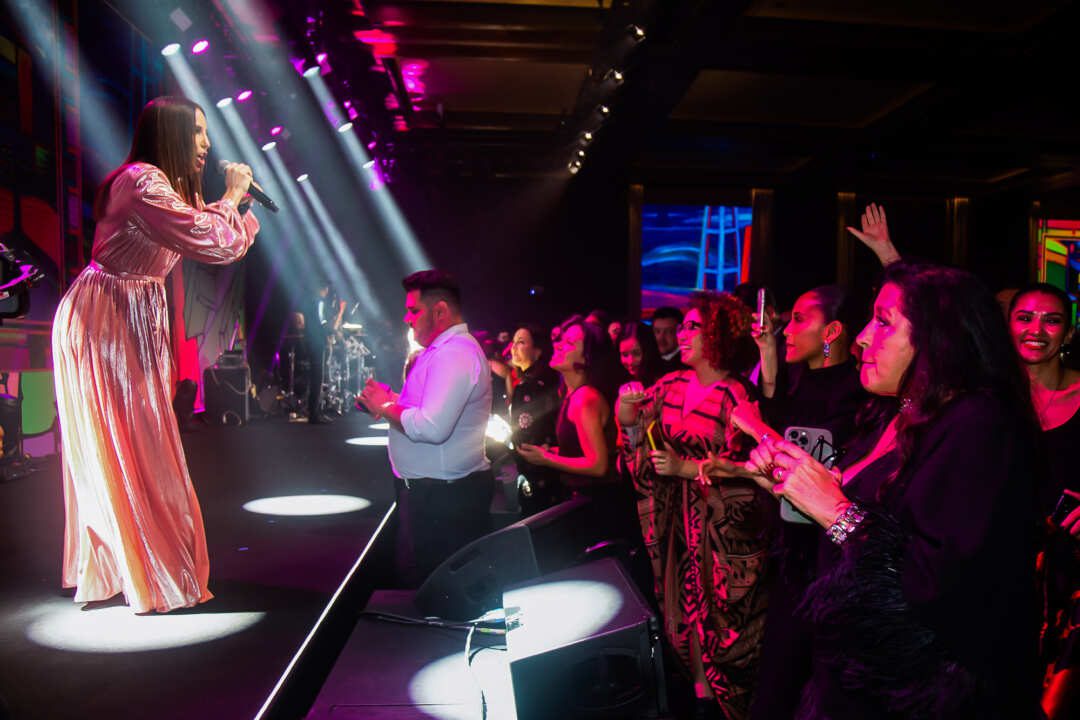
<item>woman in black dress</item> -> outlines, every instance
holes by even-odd
[[[761,413],[768,425],[780,431],[794,426],[828,430],[831,441],[819,449],[809,448],[819,460],[831,458],[854,434],[856,413],[869,397],[860,385],[858,369],[849,348],[861,325],[847,291],[838,285],[816,287],[800,295],[792,308],[790,320],[784,329],[784,365],[778,362],[777,340],[768,313],[761,324],[755,312],[752,333],[761,357]],[[774,561],[759,684],[751,716],[762,720],[792,716],[797,706],[801,689],[810,672],[809,642],[795,609],[813,576],[821,533],[817,525],[782,521],[773,548]]]
[[[1080,540],[1080,511],[1054,514],[1057,503],[1080,499],[1080,474],[1075,467],[1075,455],[1080,445],[1080,372],[1066,367],[1061,354],[1072,334],[1072,303],[1065,292],[1051,285],[1039,283],[1022,288],[1012,299],[1009,311],[1009,325],[1017,351],[1031,382],[1031,395],[1042,431],[1043,449],[1049,469],[1040,486],[1040,513],[1044,517],[1056,516],[1048,522],[1040,569],[1044,599],[1042,660],[1049,667],[1043,697],[1043,708],[1051,720],[1080,717]]]
[[[1009,334],[992,295],[970,274],[947,268],[898,262],[887,267],[872,319],[857,339],[862,349],[860,381],[882,407],[881,422],[865,424],[880,429],[857,438],[834,473],[791,442],[767,439],[752,452],[750,463],[763,486],[786,498],[823,528],[834,544],[823,543],[817,576],[799,609],[811,622],[813,673],[802,694],[797,718],[1029,718],[1037,713],[1037,605],[1034,591],[1036,426],[1026,380],[1017,363]]]

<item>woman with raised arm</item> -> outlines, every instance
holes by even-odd
[[[834,285],[818,287],[800,295],[792,308],[790,320],[784,328],[784,372],[778,374],[777,343],[768,314],[762,324],[755,312],[752,333],[761,355],[761,413],[769,425],[782,433],[787,427],[802,427],[827,430],[832,440],[818,448],[807,448],[821,460],[832,459],[854,434],[856,414],[868,398],[859,381],[859,373],[849,348],[862,325],[845,288]],[[794,611],[813,576],[820,532],[796,516],[780,524],[772,554],[775,561],[770,586],[770,606],[766,626],[759,690],[754,700],[753,717],[763,719],[792,716],[809,669],[808,643],[801,640],[804,627]]]
[[[182,257],[215,264],[231,263],[245,256],[259,227],[254,215],[239,212],[252,179],[250,167],[229,163],[225,170],[226,191],[219,201],[204,205],[200,182],[210,144],[205,114],[198,105],[182,97],[158,97],[141,110],[128,159],[104,180],[95,203],[96,228],[91,260],[57,306],[52,338],[58,415],[62,433],[64,494],[66,511],[62,585],[76,588],[75,602],[104,601],[121,594],[134,612],[167,612],[211,599],[208,583],[209,566],[202,517],[188,470],[171,402],[174,384],[164,279]]]
[[[1020,289],[1012,298],[1009,308],[1009,325],[1016,348],[1031,383],[1030,392],[1042,432],[1044,452],[1049,471],[1040,481],[1040,515],[1049,518],[1040,568],[1044,598],[1044,624],[1042,642],[1042,660],[1048,666],[1048,678],[1043,697],[1043,708],[1050,720],[1080,717],[1080,509],[1076,509],[1080,500],[1080,477],[1075,464],[1075,456],[1080,444],[1080,372],[1065,366],[1062,356],[1073,332],[1072,301],[1062,289],[1043,283],[1035,283]]]
[[[1039,679],[1036,665],[1037,607],[1034,593],[1036,424],[1026,383],[1000,312],[991,294],[970,273],[948,268],[899,262],[887,265],[872,319],[857,339],[862,349],[860,381],[882,409],[881,422],[865,422],[868,431],[855,440],[833,472],[796,445],[767,437],[752,451],[749,466],[762,486],[787,499],[820,526],[832,543],[822,543],[817,574],[799,609],[811,625],[813,670],[803,692],[796,718],[1035,718]]]
[[[667,374],[646,391],[639,383],[629,383],[621,390],[617,411],[623,435],[623,457],[634,478],[643,536],[651,558],[665,633],[694,687],[698,713],[707,717],[747,718],[757,675],[766,607],[763,582],[770,518],[776,506],[748,477],[730,477],[709,485],[698,481],[699,465],[712,455],[736,475],[736,464],[746,457],[751,441],[731,424],[732,409],[750,399],[753,391],[747,381],[730,370],[751,330],[749,310],[732,295],[701,291],[691,297],[690,307],[677,331],[681,360],[689,369]]]

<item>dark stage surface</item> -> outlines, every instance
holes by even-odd
[[[83,611],[60,586],[63,511],[58,460],[48,459],[31,476],[0,483],[3,551],[0,557],[0,692],[13,718],[43,720],[54,718],[231,718],[253,717],[370,537],[394,496],[385,446],[348,444],[349,438],[386,436],[384,431],[370,429],[370,416],[354,413],[326,427],[288,422],[282,418],[257,420],[247,427],[208,427],[184,435],[184,444],[205,519],[210,553],[213,600],[198,607],[158,616],[135,617],[126,607],[114,605]],[[242,506],[255,499],[297,495],[346,495],[371,502],[367,508],[336,514],[292,517],[251,513]]]

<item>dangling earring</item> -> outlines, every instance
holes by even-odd
[[[913,404],[911,398],[906,396],[900,399],[899,409],[902,413],[910,411]]]
[[[828,359],[830,356],[830,345],[829,341],[825,341],[823,345],[823,354],[825,359]]]

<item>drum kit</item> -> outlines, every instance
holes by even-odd
[[[339,331],[329,336],[324,356],[324,375],[323,412],[342,415],[354,407],[354,398],[362,391],[365,384],[374,374],[374,368],[369,366],[369,358],[373,360],[373,354],[366,345],[363,326],[358,323],[343,323]]]
[[[327,415],[343,415],[354,407],[354,399],[362,390],[368,379],[374,376],[374,354],[367,345],[363,324],[346,322],[330,335],[319,362],[323,363],[323,386],[321,412]],[[276,359],[284,390],[278,397],[282,408],[292,416],[304,412],[307,406],[306,399],[309,392],[308,379],[311,375],[310,364],[314,359],[305,356],[302,332],[293,332],[286,335],[279,355]]]

